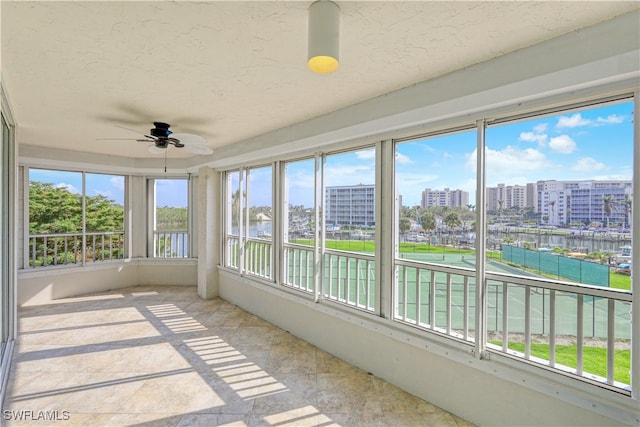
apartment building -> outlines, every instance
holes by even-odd
[[[326,212],[326,222],[329,224],[353,226],[371,226],[375,225],[375,185],[368,185],[361,184],[350,186],[337,186],[327,187],[325,192]]]
[[[459,189],[453,190],[446,188],[443,190],[434,190],[427,188],[422,192],[421,201],[421,206],[423,209],[429,207],[466,207],[469,203],[469,192]]]

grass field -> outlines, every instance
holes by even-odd
[[[583,371],[595,375],[605,378],[607,377],[607,349],[605,348],[590,346],[583,347]],[[614,363],[614,380],[626,384],[630,384],[631,354],[630,350],[615,350]],[[577,367],[577,345],[562,345],[556,344],[556,352],[555,350],[556,363],[573,368]],[[546,360],[549,360],[549,345],[540,343],[531,343],[531,356]],[[509,349],[523,353],[525,349],[525,344],[521,342],[509,342]],[[492,342],[492,344],[501,345],[501,342]]]

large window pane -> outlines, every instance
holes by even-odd
[[[473,266],[475,259],[475,210],[476,174],[475,155],[477,135],[475,129],[470,131],[444,135],[401,143],[396,145],[396,187],[399,212],[397,226],[399,238],[399,258],[465,267]]]
[[[155,179],[154,194],[155,205],[153,222],[154,226],[154,257],[183,258],[189,256],[189,226],[188,203],[189,181],[185,179]]]
[[[601,106],[565,111],[553,115],[489,127],[486,134],[488,246],[489,252],[488,269],[540,276],[596,285],[630,288],[630,279],[609,274],[609,266],[630,262],[632,177],[633,141],[633,104],[628,101]]]
[[[102,261],[124,258],[124,177],[120,176],[55,170],[29,168],[29,237],[27,250],[30,266],[34,267]]]
[[[283,199],[284,209],[284,275],[283,280],[284,284],[309,292],[314,290],[314,250],[316,242],[316,212],[314,195],[316,194],[315,181],[315,159],[304,160],[286,163],[283,168],[284,178],[284,195]]]
[[[633,105],[629,100],[581,108],[489,127],[486,134],[487,193],[487,270],[508,274],[629,290],[631,286],[630,274],[633,267],[631,252],[631,206],[633,175]],[[500,293],[502,300],[488,301],[497,321],[487,323],[490,344],[502,346],[563,370],[609,382],[629,384],[628,363],[631,338],[629,305],[617,300],[618,294],[611,294],[611,299],[576,293],[568,285],[565,292],[545,288],[541,281],[541,287],[528,288],[523,292]],[[528,318],[530,326],[529,331],[521,320]],[[608,354],[615,360],[613,366],[608,363]],[[615,367],[615,371],[608,380],[609,370]],[[502,330],[502,325],[508,325],[508,331]]]
[[[245,271],[251,274],[270,279],[272,278],[272,257],[273,251],[272,242],[273,211],[272,166],[247,169],[246,189],[248,210],[245,217],[245,225],[246,235],[244,257]]]
[[[374,256],[377,219],[375,205],[376,190],[375,185],[375,149],[371,148],[357,151],[327,155],[324,162],[323,177],[325,183],[324,206],[324,233],[326,250],[323,256],[323,294],[325,298],[370,311],[376,311],[375,262]]]
[[[410,262],[396,263],[396,282],[394,286],[394,318],[426,328],[436,329],[472,342],[476,333],[473,326],[475,286],[475,281],[471,274],[447,274],[434,271],[427,264],[444,264],[449,266],[471,268],[475,267],[475,212],[476,166],[472,161],[477,144],[477,134],[475,129],[466,132],[454,133],[408,141],[396,145],[395,166],[396,198],[398,204],[396,228],[398,239],[397,259]]]

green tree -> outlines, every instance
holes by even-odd
[[[30,234],[68,233],[82,232],[82,200],[80,195],[74,194],[64,187],[55,187],[53,183],[29,182],[29,230]]]
[[[444,223],[452,230],[457,226],[461,225],[461,221],[458,213],[454,211],[452,211],[447,214],[443,220]]]
[[[436,227],[436,219],[434,213],[430,211],[427,211],[423,212],[420,218],[421,224],[422,229],[428,232],[429,231],[434,230]]]
[[[629,228],[630,226],[630,218],[632,207],[632,201],[630,198],[626,197],[622,201],[621,199],[620,204],[622,204],[624,208],[625,220],[625,228]]]
[[[410,229],[411,224],[411,220],[409,218],[403,217],[405,218],[400,218],[399,223],[399,231],[402,233],[404,233]]]

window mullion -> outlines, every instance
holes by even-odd
[[[487,336],[486,318],[487,314],[487,287],[485,274],[486,268],[486,205],[485,201],[486,173],[485,144],[486,121],[483,119],[477,121],[477,150],[476,197],[476,297],[475,324],[475,352],[476,358],[482,358],[486,350]]]

